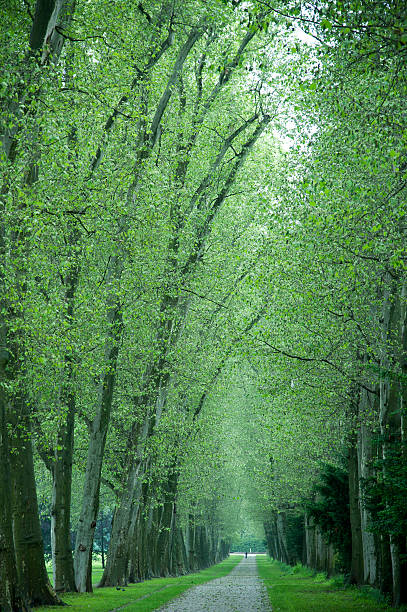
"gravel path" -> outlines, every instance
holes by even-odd
[[[229,575],[192,588],[176,599],[162,607],[157,612],[271,612],[271,607],[269,603],[266,590],[258,575],[255,555],[249,555],[247,559],[243,559],[232,571]]]

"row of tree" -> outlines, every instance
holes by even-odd
[[[5,11],[1,62],[8,68],[2,86],[2,177],[0,235],[0,505],[6,509],[0,519],[0,609],[27,610],[30,605],[59,602],[56,592],[92,590],[92,554],[100,510],[114,512],[108,556],[101,586],[198,569],[223,558],[242,516],[264,524],[270,553],[290,564],[298,560],[333,571],[335,549],[354,583],[368,582],[392,593],[396,606],[406,595],[402,590],[406,547],[405,494],[405,381],[406,321],[405,268],[406,18],[403,3],[345,1],[329,3],[151,0],[113,3],[58,0],[12,1]],[[47,579],[37,499],[39,492],[50,514],[54,590]],[[321,483],[349,493],[349,508],[327,492]],[[345,543],[337,538],[338,529],[350,536]]]
[[[279,239],[279,270],[270,274],[270,282],[278,283],[277,304],[272,304],[274,326],[255,339],[264,347],[265,364],[257,359],[254,363],[266,386],[270,406],[264,422],[273,428],[268,444],[270,460],[268,502],[262,505],[270,554],[288,563],[304,562],[328,572],[344,570],[352,583],[372,585],[392,595],[394,606],[406,600],[406,426],[406,251],[405,242],[406,198],[406,59],[405,7],[400,3],[340,2],[302,7],[295,18],[314,39],[312,78],[301,82],[291,101],[298,129],[291,129],[292,148],[285,158],[288,178],[280,183],[272,215],[285,219],[286,239]],[[267,476],[258,482],[259,491],[267,491]],[[267,382],[273,371],[273,385]]]
[[[200,487],[184,484],[186,500],[181,513],[177,511],[180,475],[187,451],[193,448],[200,414],[210,389],[234,347],[261,317],[247,300],[245,284],[255,252],[241,259],[245,231],[256,210],[245,204],[257,181],[243,169],[275,113],[279,93],[264,90],[265,75],[271,66],[271,44],[277,25],[257,3],[158,1],[114,3],[39,0],[25,3],[14,0],[5,10],[1,60],[7,68],[2,93],[2,187],[0,241],[1,447],[1,530],[0,600],[2,610],[26,610],[31,605],[59,603],[56,592],[91,590],[92,549],[99,511],[101,484],[110,491],[115,509],[107,561],[101,585],[126,584],[128,580],[185,571],[213,563],[228,554],[228,538],[218,513],[216,493],[199,505]],[[54,590],[49,583],[44,561],[35,476],[43,473],[39,459],[51,474],[50,509]],[[72,555],[71,516],[73,474],[80,474],[82,492]]]

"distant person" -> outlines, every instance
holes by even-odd
[[[248,555],[247,551],[246,553],[245,551],[245,557],[247,560]]]

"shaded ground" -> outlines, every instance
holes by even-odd
[[[243,559],[232,571],[229,575],[198,586],[190,589],[180,597],[159,609],[160,612],[270,612],[271,610],[266,590],[258,575],[255,555],[249,555],[247,559]]]

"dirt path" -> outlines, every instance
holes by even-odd
[[[265,587],[258,576],[255,555],[249,555],[247,559],[243,559],[232,571],[229,575],[209,582],[190,589],[178,598],[160,608],[157,612],[270,612],[271,608]]]

